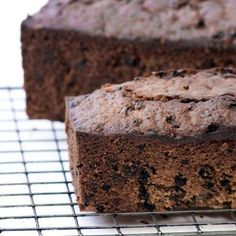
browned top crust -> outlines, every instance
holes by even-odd
[[[38,28],[67,29],[83,32],[88,34],[127,39],[151,39],[174,40],[188,40],[200,38],[207,38],[225,40],[228,42],[233,42],[236,36],[235,32],[236,24],[236,0],[50,0],[49,3],[33,16],[28,18],[27,22],[31,27]]]
[[[144,78],[139,77],[131,81],[116,85],[112,85],[108,84],[90,94],[67,99],[67,108],[75,130],[80,132],[109,135],[110,134],[131,134],[154,135],[174,139],[179,139],[188,137],[193,138],[202,136],[207,137],[213,137],[224,136],[224,138],[236,138],[236,71],[231,69],[217,69],[198,71],[183,70],[164,72],[155,72],[150,77]]]

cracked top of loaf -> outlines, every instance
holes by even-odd
[[[155,72],[149,77],[138,77],[131,81],[120,84],[108,84],[90,94],[67,98],[67,112],[76,131],[95,134],[130,134],[153,135],[175,139],[180,139],[185,137],[218,136],[230,137],[236,139],[236,71],[231,69],[216,69],[197,71],[183,70],[163,72]]]
[[[218,39],[233,42],[236,36],[235,32],[236,26],[236,0],[50,0],[39,12],[27,19],[27,24],[35,28],[68,29],[83,32],[88,34],[127,39],[151,39],[174,40],[204,38]]]

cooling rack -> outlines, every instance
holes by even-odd
[[[43,120],[28,120],[25,111],[25,96],[24,91],[20,88],[0,88],[0,234],[4,236],[7,235],[41,236],[54,235],[58,236],[63,235],[236,235],[236,210],[201,211],[189,211],[160,213],[136,213],[98,214],[91,212],[80,212],[76,203],[70,176],[67,150],[63,123]]]

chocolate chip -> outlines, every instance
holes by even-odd
[[[144,150],[146,146],[146,144],[141,144],[137,146],[139,150],[139,151],[141,154]]]
[[[236,169],[236,164],[233,164],[231,167],[231,169],[235,171]]]
[[[218,130],[219,126],[218,124],[210,124],[207,128],[207,129],[206,133],[210,133],[214,132]]]
[[[196,102],[194,101],[196,100],[187,98],[185,99],[181,99],[180,102],[183,103],[187,103]]]
[[[169,124],[171,124],[173,119],[173,117],[171,115],[166,117],[166,122]]]
[[[178,176],[175,176],[174,182],[175,180],[175,186],[181,187],[182,186],[186,184],[187,180],[188,179],[181,174],[176,175]]]
[[[183,165],[188,165],[189,164],[189,160],[184,159],[179,162]]]
[[[198,173],[201,178],[211,180],[215,177],[215,171],[213,167],[209,165],[202,165]]]
[[[139,64],[139,60],[135,58],[131,58],[127,57],[129,58],[125,58],[125,63],[129,66],[137,66]]]
[[[84,58],[80,60],[75,66],[76,69],[79,70],[84,67],[87,63],[87,59]]]
[[[222,39],[224,37],[224,33],[225,32],[221,31],[219,32],[218,32],[215,34],[213,36],[214,39]]]
[[[208,69],[214,67],[216,67],[216,64],[213,59],[208,59],[204,61],[201,66],[202,69]]]
[[[231,194],[232,192],[231,184],[231,180],[232,176],[228,175],[224,173],[223,173],[221,177],[220,182],[221,186],[224,187],[228,194]]]
[[[93,195],[94,194],[85,196],[84,201],[84,206],[87,207],[91,201],[93,196]]]
[[[137,118],[133,120],[133,124],[136,126],[140,126],[142,122],[142,120],[138,118]]]
[[[143,109],[144,107],[143,101],[136,101],[133,103],[127,104],[127,106],[123,109],[122,109],[127,117],[127,115],[128,115],[133,111]],[[137,118],[138,122],[142,120],[138,119]]]
[[[214,186],[214,184],[212,180],[207,180],[206,182],[205,180],[204,188],[205,186],[208,190],[215,191]]]
[[[225,178],[221,180],[220,181],[221,186],[225,187],[226,186],[230,184],[230,180],[226,178]]]
[[[174,194],[175,195],[170,195],[169,198],[171,200],[177,202],[181,199],[180,198],[179,196]]]
[[[102,213],[103,213],[105,209],[104,206],[98,205],[97,204],[96,211]]]
[[[44,41],[48,41],[49,39],[49,37],[48,36],[44,36]]]
[[[156,76],[160,76],[158,77],[162,78],[167,75],[167,73],[163,71],[158,71],[156,74]]]
[[[77,168],[82,168],[83,167],[83,163],[79,163],[81,164],[77,164]]]
[[[231,103],[229,106],[230,109],[235,110],[236,110],[236,101],[235,103]]]
[[[229,208],[227,209],[231,208],[232,204],[232,201],[224,201],[223,204],[224,208]]]
[[[171,73],[171,76],[175,77],[179,75],[178,74],[177,70],[173,70]]]
[[[148,172],[144,167],[143,170],[142,168],[140,175],[141,173],[141,180],[144,181],[148,180],[148,179],[150,176]]]
[[[108,184],[104,184],[102,187],[103,190],[107,192],[109,191],[110,187],[110,185]]]
[[[234,64],[234,60],[230,58],[226,59],[224,61],[224,66],[229,66]]]
[[[181,76],[183,77],[184,75],[185,70],[181,70],[183,69],[179,70],[172,70],[170,74],[170,75],[174,77]]]
[[[196,100],[198,99],[183,98],[185,99],[181,99],[180,102],[183,103],[197,103],[201,101],[206,101],[206,99]]]
[[[198,22],[196,27],[198,28],[202,28],[205,27],[205,23],[204,19],[200,19]]]
[[[225,74],[234,74],[234,70],[233,70],[230,68],[220,68],[219,72],[220,70],[220,73]]]
[[[149,204],[149,196],[150,196],[145,186],[145,183],[147,183],[148,179],[150,176],[148,172],[145,168],[142,168],[140,172],[139,189],[139,198],[145,202],[143,203],[145,208],[149,210],[153,210],[154,209],[152,204]]]
[[[132,104],[127,104],[127,106],[125,108],[124,112],[126,116],[130,114],[129,113],[135,110],[135,108],[133,104],[131,103]]]
[[[144,202],[144,206],[147,210],[152,211],[155,209],[155,205],[153,204],[148,203],[150,202]]]
[[[170,115],[166,117],[166,122],[174,128],[179,128],[180,126],[175,120],[175,118],[171,115]]]
[[[146,201],[147,201],[149,197],[149,193],[148,193],[146,188],[142,183],[139,188],[139,194],[140,198]]]
[[[236,37],[236,32],[232,32],[231,34],[230,32],[231,39],[235,39]]]
[[[187,110],[188,111],[192,111],[196,108],[194,106],[190,106]]]
[[[189,90],[189,86],[188,85],[184,85],[183,87],[185,90]]]
[[[70,101],[72,102],[69,102],[69,108],[72,109],[76,107],[78,103],[74,101]]]
[[[124,152],[124,149],[120,149],[119,152],[120,153]]]

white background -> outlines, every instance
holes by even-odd
[[[21,55],[20,30],[21,22],[28,16],[26,15],[31,15],[39,10],[48,0],[1,0],[0,3],[0,87],[11,86],[23,86],[23,75]]]

